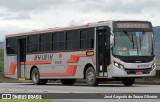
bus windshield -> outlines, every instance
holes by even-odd
[[[153,54],[153,32],[130,32],[125,31],[121,32],[114,32],[114,40],[113,53],[114,55],[125,56],[152,56]]]

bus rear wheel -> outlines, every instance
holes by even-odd
[[[100,81],[96,78],[96,74],[95,71],[93,67],[89,67],[86,71],[86,81],[89,86],[97,86],[99,82]]]
[[[76,79],[61,79],[61,83],[64,85],[73,85],[76,81]]]
[[[122,78],[122,83],[126,86],[132,86],[134,84],[135,80],[135,78],[124,78],[123,80]]]
[[[40,79],[40,77],[39,70],[36,68],[35,67],[32,71],[31,75],[32,81],[34,85],[45,85],[46,84],[48,80],[44,79]]]

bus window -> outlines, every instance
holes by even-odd
[[[45,34],[40,35],[40,41],[39,48],[40,52],[51,51],[52,49],[52,35],[47,33]]]
[[[6,48],[7,54],[16,54],[17,50],[17,47],[16,38],[8,38],[6,41]]]
[[[65,49],[65,32],[56,32],[58,33],[54,33],[53,36],[53,51],[64,51]]]
[[[90,49],[94,47],[94,29],[92,28],[87,29],[81,30],[80,37],[80,49]]]
[[[31,35],[33,36],[29,36],[28,39],[27,48],[27,52],[30,53],[38,52],[39,47],[38,49],[39,41],[39,35]]]
[[[67,38],[66,44],[67,42],[66,47],[66,49],[69,50],[75,50],[79,49],[79,40],[78,36],[79,38],[78,32],[79,34],[78,30],[73,30],[75,31],[69,31],[68,30],[67,35],[66,39]]]

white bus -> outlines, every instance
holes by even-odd
[[[32,80],[35,85],[41,85],[46,84],[48,80],[61,80],[62,85],[73,85],[76,81],[76,79],[85,79],[87,84],[90,86],[94,86],[98,85],[99,81],[108,80],[121,80],[125,86],[131,86],[135,83],[135,78],[150,77],[155,76],[156,72],[156,65],[154,51],[154,41],[153,36],[154,36],[151,22],[147,21],[113,21],[102,21],[79,26],[74,26],[63,28],[56,28],[44,30],[28,32],[10,35],[6,35],[5,47],[4,58],[4,72],[6,77],[15,78],[22,78]]]

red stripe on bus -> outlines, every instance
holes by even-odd
[[[21,62],[21,65],[25,65],[23,64],[28,65],[32,65],[45,64],[51,64],[52,60],[40,60],[38,61],[28,61],[24,63],[25,62]],[[14,75],[15,74],[15,70],[17,65],[17,62],[11,62],[10,65],[9,71],[4,73],[6,74],[4,75]]]
[[[75,76],[76,70],[77,70],[77,66],[73,65],[74,66],[67,66],[66,72],[62,72],[52,73],[40,73],[40,76],[43,77],[48,77],[61,76]]]
[[[21,62],[21,65],[25,65],[23,64],[28,65],[32,65],[45,64],[51,64],[52,62],[52,60],[36,60],[38,61],[33,61]]]
[[[36,53],[32,54],[28,53],[25,55],[34,55],[37,54],[35,55],[44,54],[54,54],[61,53],[74,52],[83,52],[94,51],[92,50],[70,50],[68,51],[56,52],[50,51],[52,52],[44,52]],[[18,56],[15,54],[9,54],[6,56]]]
[[[66,72],[52,73],[40,73],[41,78],[42,77],[57,76],[75,76],[75,75],[77,69],[77,65],[71,65],[67,66]],[[23,64],[27,65],[31,65],[46,64],[51,64],[52,62],[52,60],[41,60],[37,61],[33,61],[21,62],[21,65],[25,65]],[[67,63],[77,63],[79,62],[79,58],[82,57],[86,57],[86,55],[84,54],[80,54],[76,55],[71,55],[69,59],[68,58]],[[15,70],[17,65],[17,62],[11,62],[10,67],[8,72],[5,72],[6,75],[13,75],[15,74]],[[95,62],[93,57],[91,57],[93,64],[96,64],[96,62]]]
[[[77,69],[77,65],[70,65],[68,66],[67,67],[66,72],[52,73],[40,73],[40,76],[43,77],[48,77],[61,76],[75,76],[75,74]],[[69,59],[68,58],[67,63],[78,63],[79,62],[79,58],[82,57],[86,57],[86,54],[78,54],[76,55],[71,55]]]
[[[81,54],[77,55],[71,55],[69,59],[68,58],[67,63],[78,63],[79,62],[79,58],[82,57],[86,57],[86,55],[84,54]]]
[[[15,71],[17,64],[16,62],[11,62],[10,65],[9,71],[4,73],[6,74],[4,75],[14,75],[15,73]]]

